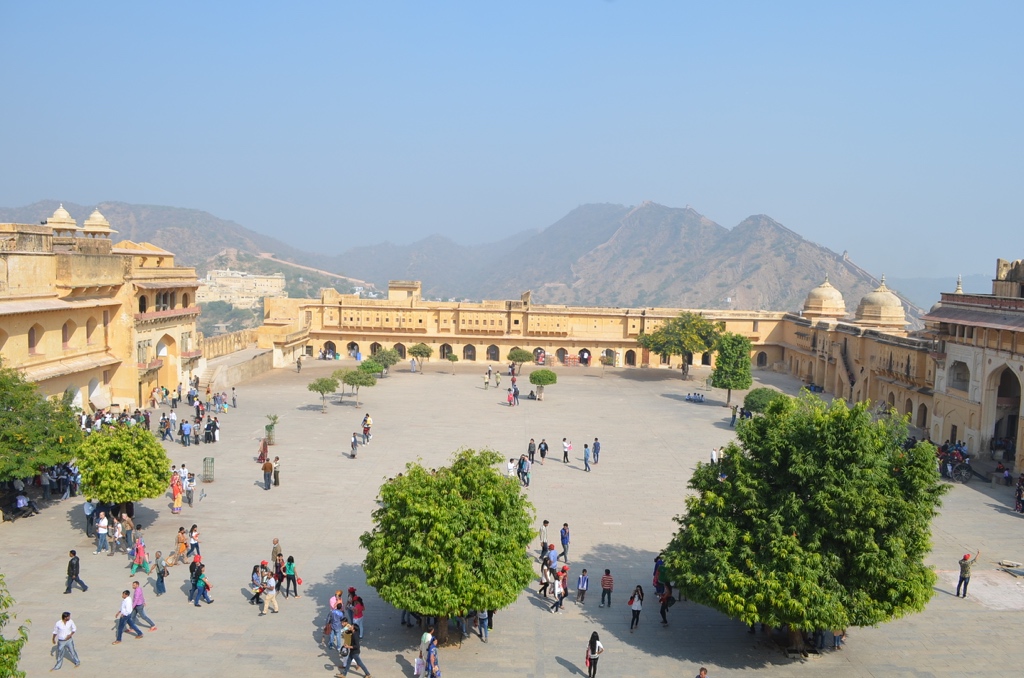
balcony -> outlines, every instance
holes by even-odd
[[[136,322],[191,316],[197,316],[202,312],[199,306],[191,306],[184,308],[163,310],[161,311],[151,311],[144,313],[137,313],[133,315]]]
[[[203,354],[202,350],[194,350],[190,351],[185,351],[180,353],[180,357],[187,360],[200,358]]]
[[[138,369],[146,372],[160,369],[163,365],[163,359],[158,358],[148,362],[140,362],[136,363]]]

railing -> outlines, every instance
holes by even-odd
[[[191,306],[185,308],[139,313],[134,314],[135,321],[140,321],[162,319],[192,315],[198,315],[202,312],[199,306]]]

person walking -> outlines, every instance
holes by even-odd
[[[273,614],[279,612],[276,594],[277,592],[277,579],[270,573],[264,585],[264,599],[262,609],[258,616],[265,616],[269,608]]]
[[[201,564],[197,570],[195,603],[193,604],[197,607],[200,607],[200,599],[205,600],[207,604],[211,604],[215,601],[210,598],[209,592],[212,588],[205,572],[205,565]]]
[[[109,521],[106,516],[106,511],[100,511],[99,516],[95,523],[97,538],[97,549],[93,554],[99,554],[109,549],[108,537]]]
[[[585,601],[585,596],[589,587],[589,583],[588,570],[584,568],[578,578],[576,602],[578,604],[583,604]]]
[[[279,480],[280,466],[280,460],[279,456],[275,456],[273,463],[273,485],[277,488],[280,484]]]
[[[563,558],[564,562],[568,565],[568,555],[570,540],[570,531],[567,523],[563,523],[563,527],[560,531],[560,539],[562,547],[562,552],[557,556]]]
[[[485,391],[489,389],[490,381],[490,376],[487,374],[485,374],[483,379],[484,389]]]
[[[167,569],[168,566],[160,551],[155,552],[155,558],[156,582],[154,587],[155,595],[158,597],[166,593],[166,587],[165,580],[169,573]]]
[[[540,455],[542,466],[545,462],[545,460],[549,447],[544,438],[538,446],[538,451]]]
[[[197,555],[201,555],[200,546],[200,541],[199,539],[200,533],[196,524],[193,524],[189,532],[188,541],[188,550],[186,554],[186,558],[194,553]]]
[[[595,465],[599,463],[599,456],[601,448],[601,444],[596,436],[592,445],[593,454],[593,460]]]
[[[663,626],[667,626],[668,622],[666,614],[670,607],[675,604],[676,600],[672,594],[672,585],[665,581],[663,590],[659,598],[659,602],[661,603],[660,612]]]
[[[77,668],[81,663],[74,645],[73,637],[77,630],[69,612],[65,611],[61,614],[61,618],[55,625],[52,637],[52,644],[57,646],[56,651],[56,664],[50,671],[61,670],[65,654]]]
[[[178,564],[183,564],[187,559],[187,537],[184,526],[181,526],[176,536],[176,546],[175,551],[171,558],[171,561],[168,565],[168,567]]]
[[[961,590],[961,584],[963,587],[963,598],[967,598],[967,590],[971,576],[971,569],[973,565],[977,560],[980,555],[980,549],[972,560],[969,553],[965,554],[959,562],[960,574],[957,586],[956,595],[959,598]]]
[[[130,576],[134,577],[137,570],[141,567],[147,575],[150,573],[150,564],[148,559],[145,544],[141,533],[139,529],[135,530],[136,538],[133,553],[134,551],[133,561],[131,567]]]
[[[425,670],[426,678],[440,678],[441,674],[441,670],[439,664],[438,648],[436,635],[431,635],[426,648],[425,655]]]
[[[283,554],[283,550],[277,537],[272,540],[272,553],[270,559],[270,563],[276,563],[278,557]]]
[[[563,608],[564,600],[568,593],[567,588],[567,583],[568,567],[564,566],[555,576],[554,585],[554,593],[556,600],[551,608],[551,612],[562,614]]]
[[[571,442],[567,441],[567,438],[563,438],[562,444],[563,450],[563,463],[569,463],[569,453],[571,450]]]
[[[80,578],[80,560],[75,550],[69,551],[69,561],[67,567],[67,578],[65,594],[71,594],[73,583],[77,583],[83,592],[87,591],[88,587]]]
[[[614,580],[609,569],[605,569],[604,574],[601,579],[601,586],[602,590],[600,607],[611,607],[611,596],[614,586]]]
[[[586,443],[584,446],[584,463],[586,472],[591,472],[590,461],[591,452],[589,447]]]
[[[132,582],[132,599],[133,607],[131,615],[131,621],[137,624],[140,618],[146,622],[149,626],[149,631],[152,632],[157,630],[155,623],[147,616],[144,609],[146,605],[143,590],[138,581]]]
[[[365,678],[372,678],[371,674],[360,656],[360,638],[352,624],[344,621],[345,628],[343,634],[349,635],[351,639],[349,644],[349,652],[341,672],[337,675],[343,677],[347,675],[350,665],[354,661],[364,673]]]
[[[477,613],[477,621],[479,634],[482,642],[487,643],[488,641],[488,610],[479,610]]]
[[[272,475],[274,468],[273,462],[268,459],[262,466],[262,470],[264,479],[264,488],[267,492],[271,489]]]
[[[638,626],[644,597],[643,590],[641,585],[637,585],[635,588],[633,593],[628,602],[631,610],[631,615],[630,632],[633,633],[635,628]]]
[[[535,462],[535,455],[537,448],[537,446],[533,438],[531,438],[528,445],[528,457],[531,464]]]
[[[130,590],[124,590],[122,593],[122,598],[119,611],[114,615],[117,622],[116,640],[111,643],[115,645],[120,643],[126,626],[137,639],[142,638],[143,634],[131,618],[133,607]]]
[[[598,662],[600,656],[604,650],[603,646],[599,639],[599,635],[596,631],[592,633],[586,649],[586,654],[588,673],[588,678],[596,678]]]
[[[237,409],[237,396],[235,387],[232,387],[231,392],[231,406],[232,410]]]

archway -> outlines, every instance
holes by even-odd
[[[916,424],[918,428],[927,429],[928,419],[928,407],[923,403],[918,406],[917,420]]]
[[[487,360],[490,361],[496,362],[500,360],[500,356],[499,349],[496,345],[489,345],[486,351]]]
[[[908,398],[905,403],[905,405],[903,414],[912,416],[913,412],[913,400]]]
[[[441,360],[446,360],[452,352],[452,348],[449,344],[445,343],[440,346],[439,352],[439,356]]]
[[[384,349],[380,343],[375,342],[370,345],[370,355],[372,356]]]
[[[538,347],[533,350],[534,359],[535,363],[543,365],[546,361],[546,351],[542,348]]]
[[[590,364],[592,355],[589,349],[583,347],[578,353],[579,363],[584,366],[589,366]]]
[[[712,353],[709,351],[702,353],[701,364],[709,367],[712,363]]]
[[[951,365],[948,372],[948,387],[954,389],[962,391],[968,391],[970,382],[970,369],[963,361],[954,361]]]
[[[474,345],[466,345],[463,349],[463,359],[469,361],[476,361],[476,351]]]
[[[895,406],[895,396],[894,392],[890,392],[887,401],[890,408],[894,408]]]
[[[565,363],[568,354],[567,350],[563,348],[559,348],[556,352],[556,357],[558,361],[563,364]]]
[[[76,385],[70,385],[65,389],[65,394],[71,394],[71,402],[72,406],[78,409],[83,409],[83,398],[82,389]]]
[[[632,367],[636,367],[636,352],[633,350],[627,350],[624,358],[626,366]]]
[[[759,368],[767,367],[768,359],[766,352],[762,351],[757,354],[756,359],[756,366]]]
[[[323,349],[325,353],[325,357],[332,360],[337,351],[336,344],[332,341],[328,341],[324,343]]]
[[[353,341],[347,344],[346,349],[349,357],[355,357],[359,352],[359,344]]]
[[[406,357],[406,348],[403,343],[398,343],[393,346],[395,351],[399,354],[400,358],[404,360]]]
[[[1004,367],[998,375],[998,384],[996,392],[996,418],[992,433],[994,437],[1007,439],[1016,437],[1017,427],[1020,412],[1021,394],[1021,384],[1014,372],[1008,367]]]
[[[158,380],[157,385],[166,386],[168,389],[175,388],[179,381],[179,377],[177,345],[174,339],[169,335],[165,335],[157,342],[156,349],[156,357],[163,362],[158,371]],[[143,398],[148,398],[149,393],[143,393]]]

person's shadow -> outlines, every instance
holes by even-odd
[[[556,662],[568,670],[574,675],[578,673],[583,676],[587,676],[589,674],[580,668],[572,662],[564,658],[556,656]]]

